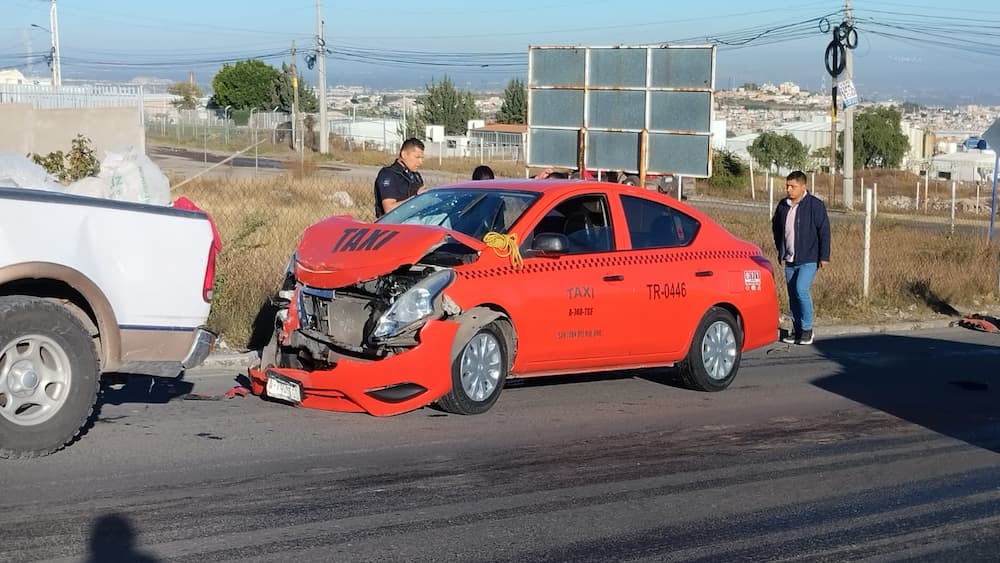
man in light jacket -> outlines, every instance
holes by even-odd
[[[814,311],[810,289],[818,269],[826,266],[830,259],[830,230],[828,214],[824,202],[806,191],[807,177],[802,171],[795,171],[786,176],[786,198],[781,200],[776,207],[772,220],[772,230],[779,261],[784,263],[792,323],[792,331],[781,341],[791,344],[812,344],[814,339],[813,330]]]

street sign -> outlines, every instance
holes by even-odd
[[[998,168],[1000,168],[1000,149],[995,152],[991,206],[991,211],[988,235],[988,240],[992,241],[994,232],[994,225],[997,209],[997,192],[998,184],[997,182]],[[1000,119],[996,119],[993,123],[982,136],[982,140],[986,141],[989,146],[996,147],[1000,147]]]
[[[996,119],[993,123],[980,138],[986,141],[990,147],[1000,147],[1000,119]]]
[[[852,80],[846,78],[845,80],[838,82],[838,88],[842,101],[844,110],[859,103],[859,96]]]

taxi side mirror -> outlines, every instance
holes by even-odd
[[[567,253],[569,248],[569,240],[564,234],[558,233],[540,233],[533,238],[532,250],[536,255],[543,256],[559,256]]]

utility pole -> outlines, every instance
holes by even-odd
[[[329,127],[327,115],[326,76],[326,53],[324,33],[324,23],[322,15],[321,0],[316,0],[317,24],[317,50],[316,55],[318,59],[319,100],[320,126],[320,133],[319,152],[322,154],[328,154],[329,150]]]
[[[293,149],[297,149],[297,139],[296,135],[298,130],[298,109],[299,105],[298,82],[298,78],[296,62],[296,44],[294,39],[291,48],[291,62],[290,71],[292,76],[291,81],[293,93],[292,118],[292,132],[291,145]]]
[[[59,42],[58,24],[56,0],[51,0],[50,19],[51,43],[52,69],[52,78],[53,86],[61,86],[61,60]]]
[[[845,208],[849,210],[853,208],[853,180],[854,166],[853,162],[854,156],[854,108],[852,104],[845,109],[844,119],[845,123],[844,131],[843,198]],[[845,70],[847,81],[853,81],[853,49],[848,48],[845,52],[846,63]],[[848,25],[853,26],[853,16],[851,4],[851,0],[845,0],[845,14]]]

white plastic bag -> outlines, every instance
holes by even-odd
[[[123,151],[108,151],[102,163],[98,177],[81,179],[65,189],[69,193],[117,200],[159,205],[171,205],[169,181],[156,164],[143,153],[138,151],[133,147],[129,147]]]
[[[169,181],[156,164],[143,153],[136,151],[134,147],[129,147],[125,152],[108,152],[101,164],[101,171],[98,177],[109,179],[109,199],[137,202],[158,205],[170,205]]]
[[[39,189],[63,192],[66,188],[53,177],[47,173],[45,169],[28,158],[14,153],[0,152],[0,187],[13,187]]]

